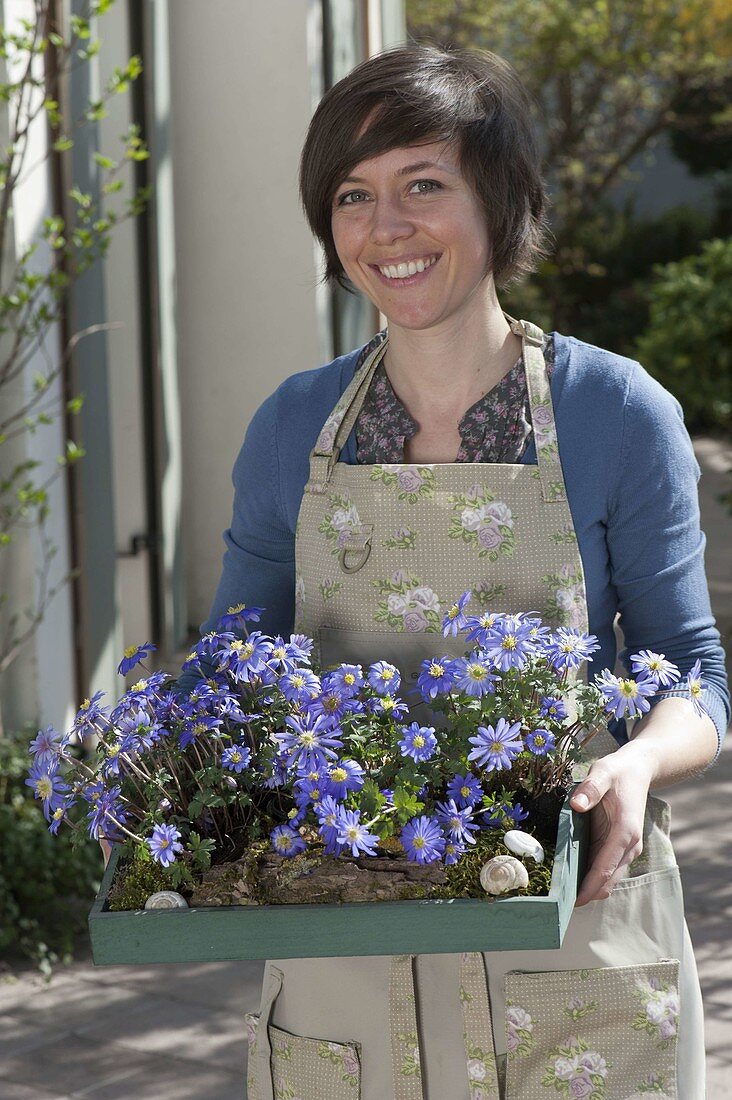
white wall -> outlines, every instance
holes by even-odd
[[[230,472],[250,417],[265,397],[289,374],[321,363],[316,302],[317,275],[311,237],[300,211],[297,190],[298,158],[311,113],[311,85],[307,52],[308,22],[315,8],[304,0],[271,0],[267,3],[243,3],[239,0],[177,0],[169,6],[172,141],[176,234],[176,311],[183,428],[184,540],[188,586],[189,621],[197,626],[207,615],[221,567],[221,531],[229,525],[231,506]]]
[[[72,716],[73,688],[73,664],[70,589],[64,586],[49,605],[42,624],[0,682],[3,719],[8,729],[31,721],[45,726],[50,723],[66,728]],[[48,145],[44,111],[30,127],[25,166],[15,193],[13,213],[6,244],[8,261],[21,254],[42,230],[43,218],[51,214],[49,177],[43,159]],[[5,561],[8,569],[0,577],[0,589],[9,598],[1,617],[4,621],[8,608],[19,614],[18,632],[27,621],[26,609],[35,606],[43,558],[37,530],[16,529],[14,547],[0,552],[0,561]],[[37,486],[59,469],[55,458],[66,450],[62,416],[50,425],[20,437],[11,453],[4,445],[0,461],[13,465],[21,458],[37,460],[41,465],[32,473]],[[47,535],[56,548],[47,582],[49,589],[56,585],[69,571],[66,485],[63,473],[49,486],[49,517],[46,525]],[[49,328],[44,351],[34,353],[18,386],[30,397],[35,372],[46,374],[59,359],[59,336],[57,326]],[[34,20],[34,0],[4,0],[3,14],[6,30],[19,25],[20,19]],[[41,242],[28,266],[30,270],[45,271],[51,267],[50,249]],[[2,143],[7,143],[8,109],[14,110],[14,104],[2,106]],[[8,62],[8,80],[17,80],[22,75]],[[61,396],[58,379],[47,396]],[[36,57],[36,77],[42,78],[42,60]],[[5,340],[0,347],[0,363],[8,346]],[[7,292],[7,267],[2,280],[3,292]],[[36,87],[31,104],[35,106],[40,91]]]

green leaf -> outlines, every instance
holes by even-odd
[[[54,142],[52,146],[53,151],[62,152],[69,150],[73,147],[73,141],[69,138],[61,138]]]

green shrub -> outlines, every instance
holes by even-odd
[[[636,345],[636,356],[644,365],[683,405],[688,424],[696,430],[728,430],[732,405],[732,308],[732,238],[707,241],[698,254],[654,268],[654,277],[647,291],[649,307],[649,323]]]
[[[57,961],[67,962],[73,956],[75,941],[86,930],[86,916],[101,879],[103,860],[99,845],[88,838],[83,810],[76,810],[79,827],[71,836],[54,837],[50,833],[39,802],[25,783],[29,761],[28,745],[35,731],[0,735],[0,957],[9,960],[32,959],[46,975]]]

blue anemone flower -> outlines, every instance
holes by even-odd
[[[516,615],[505,615],[498,620],[487,634],[483,646],[486,655],[495,667],[504,672],[511,668],[523,669],[529,657],[536,652],[537,646],[532,637],[532,626]]]
[[[290,826],[284,824],[275,827],[270,834],[270,840],[273,848],[280,855],[288,857],[292,857],[305,850],[307,845],[305,841],[298,831]]]
[[[556,721],[560,721],[566,718],[568,714],[567,708],[561,697],[550,696],[546,696],[541,699],[539,716]]]
[[[556,742],[555,736],[548,729],[538,728],[526,734],[526,744],[529,750],[536,756],[545,756],[549,752],[554,749]]]
[[[449,635],[455,636],[466,627],[467,621],[464,614],[464,610],[472,595],[472,590],[466,590],[460,597],[457,602],[451,605],[444,615],[442,624],[443,634],[445,637]]]
[[[348,759],[336,760],[328,769],[328,793],[337,799],[345,799],[349,792],[360,790],[364,783],[364,776],[363,769],[356,761]]]
[[[396,666],[385,661],[378,661],[370,666],[367,674],[369,685],[380,695],[393,695],[398,691],[401,683],[401,675]]]
[[[235,744],[226,748],[222,754],[221,763],[224,768],[239,774],[248,766],[251,759],[251,751],[249,747],[243,744]]]
[[[240,629],[248,622],[258,622],[265,608],[248,607],[243,602],[229,608],[227,612],[218,620],[217,627],[218,631],[226,631]]]
[[[617,719],[627,716],[632,717],[645,713],[650,709],[649,697],[655,695],[658,687],[657,681],[652,677],[642,677],[638,679],[617,677],[605,670],[595,681],[606,700],[604,711],[611,714]]]
[[[415,721],[408,726],[402,728],[403,737],[398,743],[402,755],[410,757],[418,762],[431,759],[437,747],[437,741],[434,728],[421,726]]]
[[[468,739],[475,746],[468,755],[468,761],[476,760],[479,766],[485,767],[487,771],[510,769],[515,758],[524,749],[520,734],[521,722],[510,724],[503,718],[499,718],[496,726],[479,727],[476,735]]]
[[[436,816],[450,839],[471,843],[475,843],[475,839],[471,834],[478,831],[479,826],[473,822],[473,807],[458,808],[453,799],[443,802],[437,802],[436,807]]]
[[[337,842],[345,847],[350,847],[353,857],[357,856],[361,853],[374,856],[379,837],[369,832],[367,826],[361,824],[359,810],[347,810],[342,808],[339,812],[337,822]]]
[[[435,862],[441,859],[445,851],[446,841],[438,822],[433,818],[426,815],[421,815],[410,820],[401,830],[400,839],[408,860],[419,863],[428,863]]]
[[[559,628],[551,637],[544,647],[545,654],[552,667],[559,671],[576,669],[587,660],[591,660],[591,653],[600,648],[597,639],[594,635],[580,631],[574,628]]]
[[[469,772],[465,775],[455,775],[448,785],[446,791],[448,797],[453,799],[459,807],[471,806],[481,801],[483,794],[483,789],[477,778]]]
[[[124,677],[151,652],[158,648],[152,643],[144,643],[143,645],[129,647],[124,650],[123,658],[118,667],[118,673]]]
[[[456,662],[447,656],[438,659],[428,658],[421,663],[421,669],[417,681],[417,687],[426,702],[435,699],[438,694],[447,694],[454,684],[456,672]]]
[[[152,835],[147,840],[153,859],[166,868],[176,860],[176,854],[183,850],[183,845],[180,841],[181,833],[174,825],[156,824],[153,829]]]

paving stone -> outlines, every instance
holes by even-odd
[[[63,1094],[71,1094],[86,1087],[92,1082],[102,1085],[107,1081],[116,1082],[123,1076],[129,1076],[154,1066],[155,1059],[115,1043],[108,1038],[101,1042],[92,1042],[88,1038],[70,1033],[61,1038],[35,1047],[31,1057],[19,1054],[4,1058],[0,1068],[0,1096],[4,1096],[5,1082],[37,1088],[41,1100],[54,1089]]]
[[[49,1092],[45,1090],[39,1090],[38,1086],[29,1086],[15,1083],[5,1080],[0,1077],[0,1095],[3,1100],[71,1100],[67,1093],[64,1097],[59,1092]]]
[[[175,1056],[183,1060],[223,1067],[234,1072],[242,1072],[246,1042],[243,1016],[222,1011],[202,1011],[200,1006],[146,993],[138,995],[113,1014],[108,1014],[103,1022],[90,1021],[74,1029],[81,1035],[100,1041],[111,1035],[116,1043],[134,1051]]]
[[[207,1066],[184,1065],[176,1059],[156,1059],[148,1069],[125,1077],[116,1082],[110,1081],[93,1083],[82,1090],[72,1093],[70,1100],[131,1100],[183,1100],[246,1100],[246,1087],[242,1074],[233,1074]]]
[[[150,966],[142,967],[95,967],[90,961],[76,968],[76,978],[96,987],[121,985],[137,992],[166,993],[175,989],[175,999],[216,1009],[227,1009],[242,1015],[259,1005],[262,976],[264,963],[256,961],[237,961],[232,962]]]

